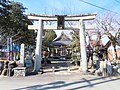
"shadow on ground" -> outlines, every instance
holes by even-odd
[[[61,81],[53,82],[41,85],[36,85],[22,88],[14,89],[15,90],[54,90],[59,89],[65,87],[63,88],[67,88],[67,90],[78,90],[82,88],[93,87],[101,84],[110,82],[118,80],[120,80],[120,77],[113,78],[109,78],[109,79],[106,77],[98,77],[100,78],[89,79],[83,78],[77,81],[68,83],[64,81]],[[67,87],[72,87],[68,89]],[[74,84],[74,88],[73,86]],[[84,83],[86,84],[83,84]]]

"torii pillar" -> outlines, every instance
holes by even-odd
[[[37,36],[36,40],[37,38],[36,44],[35,57],[34,71],[36,72],[40,71],[42,58],[41,54],[42,52],[42,37],[43,29],[42,31],[43,27],[43,23],[41,19],[39,19],[38,23],[39,21],[38,28]]]
[[[80,45],[81,59],[81,65],[83,73],[86,73],[88,69],[87,62],[87,57],[86,50],[86,46],[85,39],[86,41],[85,36],[85,28],[83,20],[81,20],[83,19],[79,20],[79,26],[80,30],[79,34],[80,40]]]

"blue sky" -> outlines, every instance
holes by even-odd
[[[82,2],[79,0],[12,0],[15,1],[23,3],[23,5],[27,8],[29,9],[25,11],[27,12],[25,13],[31,13],[29,12],[33,13],[44,14],[46,13],[47,14],[82,14],[86,13],[97,12],[99,14],[105,12],[106,12],[106,11],[95,7]],[[83,0],[89,2],[98,6],[100,6],[115,12],[120,13],[120,0]]]

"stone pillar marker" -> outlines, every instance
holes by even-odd
[[[20,54],[20,58],[19,63],[20,64],[23,66],[24,66],[24,59],[25,55],[24,57],[25,53],[25,44],[21,44]]]

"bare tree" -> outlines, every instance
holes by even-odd
[[[112,47],[113,46],[115,54],[114,57],[114,59],[117,59],[118,58],[116,49],[117,41],[118,36],[119,38],[120,29],[120,25],[119,18],[117,16],[110,13],[107,14],[102,17],[97,18],[96,20],[97,28],[101,34],[102,35],[106,35],[109,39],[111,43]]]

